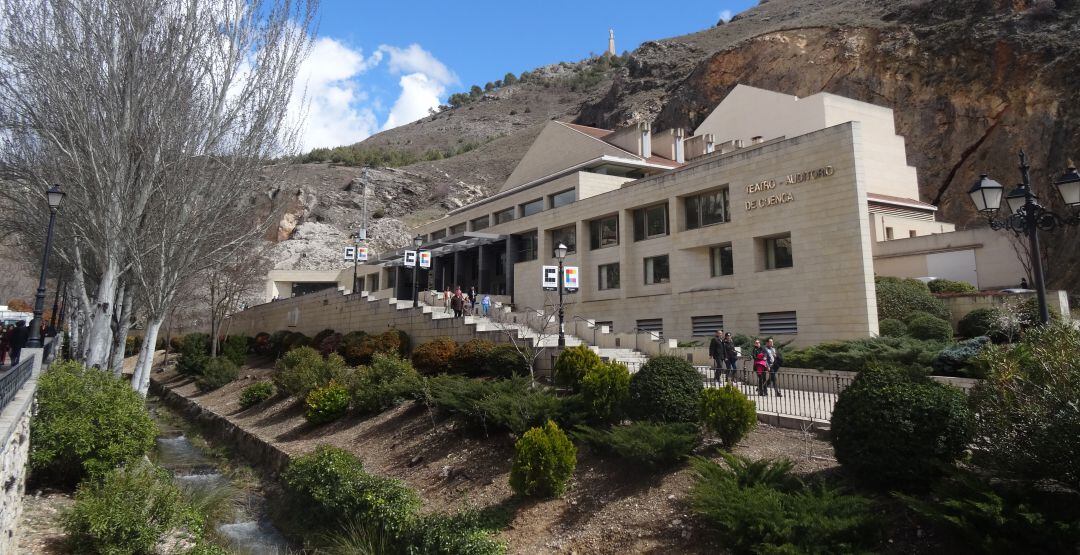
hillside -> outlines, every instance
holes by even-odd
[[[1074,70],[1080,60],[1080,3],[1075,0],[959,0],[951,2],[863,0],[769,0],[721,25],[694,34],[646,43],[632,53],[625,66],[608,69],[601,80],[573,90],[566,84],[589,68],[589,62],[542,67],[529,81],[500,89],[477,101],[368,138],[356,148],[398,149],[418,154],[471,141],[483,144],[465,154],[372,173],[371,184],[387,191],[380,205],[386,215],[412,223],[428,220],[495,189],[509,173],[545,121],[556,118],[607,128],[637,121],[653,121],[657,130],[672,126],[694,127],[738,82],[801,96],[826,91],[886,106],[895,110],[898,130],[907,140],[909,162],[917,167],[923,200],[941,205],[941,218],[965,225],[979,225],[966,199],[966,189],[982,171],[1007,184],[1017,180],[1016,151],[1024,147],[1032,162],[1032,177],[1044,195],[1069,156],[1080,155],[1080,75]],[[1075,229],[1049,241],[1050,282],[1058,286],[1080,282]],[[315,196],[328,187],[343,188],[361,169],[307,163],[298,169],[301,187]],[[297,222],[321,219],[335,226],[350,227],[360,214],[344,203],[291,211]]]

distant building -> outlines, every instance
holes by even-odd
[[[607,53],[612,56],[616,55],[614,34],[613,29],[609,29],[609,36]]]

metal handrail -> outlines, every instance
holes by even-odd
[[[582,321],[589,325],[591,325],[593,329],[593,338],[592,345],[597,347],[596,338],[596,333],[597,327],[594,320],[587,319],[579,315],[572,315],[572,321]]]
[[[0,375],[0,413],[7,406],[30,377],[33,370],[34,360],[31,355],[18,363],[7,371]]]
[[[635,337],[635,346],[634,350],[637,351],[639,350],[638,345],[638,340],[639,332],[643,331],[649,334],[654,340],[658,341],[663,339],[662,331],[658,332],[651,330],[640,328],[635,326],[633,329]]]

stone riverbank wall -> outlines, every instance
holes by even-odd
[[[42,367],[43,349],[22,349],[22,361],[32,360],[29,377],[18,388],[0,413],[0,535],[0,554],[14,553],[18,543],[17,526],[22,510],[28,470],[27,464],[30,444],[30,425],[38,379]],[[0,379],[11,380],[20,369],[14,368],[0,375]]]

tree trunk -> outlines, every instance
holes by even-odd
[[[139,357],[134,370],[131,384],[133,389],[141,395],[145,397],[148,391],[149,380],[152,368],[156,342],[159,329],[162,324],[164,316],[153,316],[147,324],[145,332],[144,341],[140,351]]]
[[[111,320],[112,312],[111,308],[116,296],[118,273],[115,262],[110,262],[101,278],[93,305],[89,307],[90,313],[90,325],[85,338],[87,351],[85,365],[89,367],[104,367],[108,360],[112,336]]]
[[[217,320],[216,318],[217,312],[215,304],[215,288],[213,284],[211,284],[209,289],[210,295],[210,327],[211,355],[212,358],[216,358],[218,349],[217,332]]]
[[[133,289],[130,285],[122,288],[122,296],[118,295],[118,301],[120,312],[118,318],[113,340],[113,350],[110,363],[112,371],[115,377],[119,378],[122,374],[124,360],[126,356],[126,340],[131,327],[133,312],[132,308],[133,300]]]

